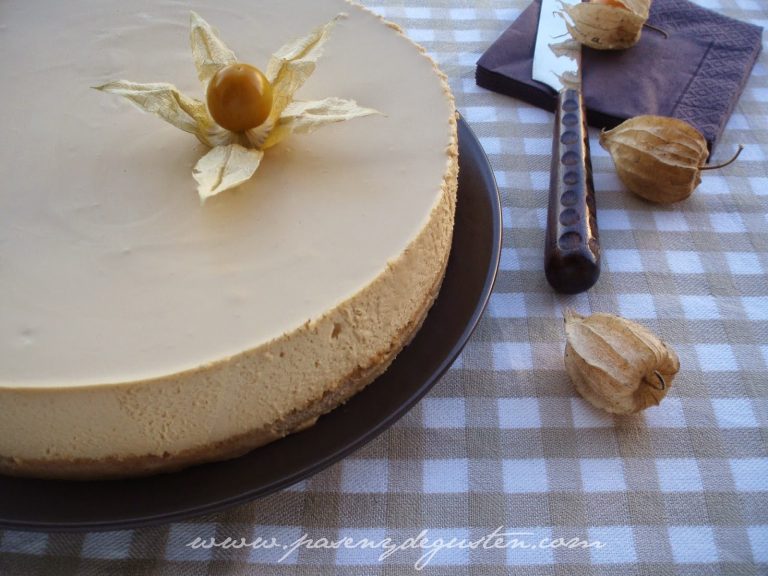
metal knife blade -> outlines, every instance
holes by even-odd
[[[567,28],[565,19],[561,14],[563,5],[576,5],[581,0],[542,0],[534,53],[532,78],[549,86],[558,93],[566,87],[564,80],[566,77],[573,84],[580,84],[581,49],[579,44],[573,40]]]
[[[557,93],[557,101],[553,140],[549,199],[545,248],[545,273],[548,281],[555,290],[565,293],[578,293],[589,289],[598,279],[600,272],[600,252],[589,146],[584,105],[581,90],[581,47],[569,34],[562,11],[563,5],[574,5],[580,0],[542,0],[533,61],[533,79],[549,86]]]

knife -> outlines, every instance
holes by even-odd
[[[568,32],[562,12],[563,4],[574,5],[580,0],[542,0],[533,61],[533,79],[549,86],[557,93],[557,101],[554,128],[547,223],[545,239],[545,274],[550,285],[558,292],[573,294],[588,290],[598,279],[600,272],[600,250],[586,119],[581,87],[581,47]]]

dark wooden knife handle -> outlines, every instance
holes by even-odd
[[[594,285],[600,275],[600,251],[589,144],[583,101],[580,91],[573,89],[565,89],[559,93],[555,122],[552,152],[551,174],[545,247],[545,274],[550,285],[558,292],[573,294],[585,291]]]

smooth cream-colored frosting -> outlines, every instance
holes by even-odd
[[[0,8],[0,68],[4,83],[0,122],[4,132],[0,154],[0,457],[14,461],[116,458],[190,450],[273,422],[321,397],[348,374],[381,356],[423,307],[426,296],[440,278],[450,244],[456,174],[455,123],[452,99],[432,62],[397,31],[372,14],[341,1],[232,0],[221,5],[210,2],[72,0],[61,4],[10,0]],[[203,98],[189,51],[188,25],[190,9],[208,19],[241,60],[264,68],[272,51],[344,11],[349,17],[338,22],[313,75],[296,96],[302,99],[342,96],[383,113],[291,138],[268,152],[252,181],[201,206],[190,169],[207,149],[188,135],[112,96],[90,88],[114,79],[172,82],[188,95]]]

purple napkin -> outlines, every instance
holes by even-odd
[[[643,30],[640,41],[629,49],[618,51],[601,51],[585,48],[583,52],[583,89],[589,125],[611,128],[628,118],[643,114],[653,114],[683,119],[695,126],[705,137],[712,152],[742,91],[761,48],[762,28],[732,19],[683,0],[656,0],[652,3],[648,23],[667,32],[668,38],[648,27]],[[532,65],[540,2],[535,0],[480,58],[477,65],[476,82],[480,86],[521,99],[547,110],[555,110],[555,95],[548,86],[532,80]]]

